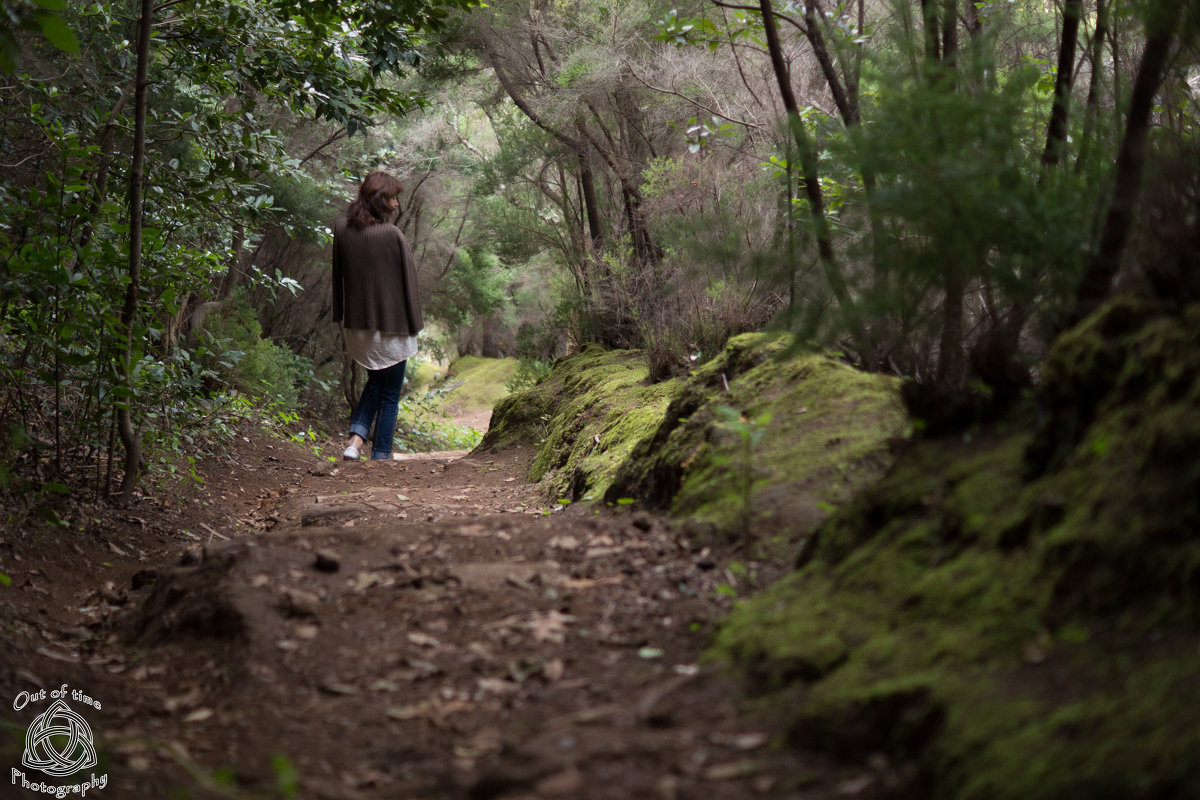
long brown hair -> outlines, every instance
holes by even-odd
[[[349,207],[347,213],[347,221],[352,228],[363,228],[369,225],[384,222],[392,212],[390,205],[391,199],[398,196],[402,189],[401,181],[384,171],[375,171],[368,174],[361,184],[358,196]]]

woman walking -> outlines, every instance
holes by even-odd
[[[372,443],[371,459],[390,459],[400,394],[404,380],[406,361],[417,352],[416,334],[424,327],[413,253],[402,233],[391,221],[397,211],[401,182],[387,172],[375,171],[366,176],[346,216],[335,224],[333,248],[333,321],[342,323],[347,354],[368,371],[367,382],[350,420],[350,441],[343,454],[345,460],[357,460],[368,438]]]

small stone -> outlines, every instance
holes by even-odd
[[[340,557],[335,551],[325,548],[316,551],[313,567],[319,571],[332,573],[337,571],[340,567]]]
[[[288,616],[309,617],[317,616],[320,603],[318,595],[300,589],[290,588],[282,589],[279,605],[280,609]]]
[[[552,774],[538,781],[535,787],[538,794],[545,796],[561,796],[576,795],[583,786],[584,781],[583,776],[579,770],[574,767]]]

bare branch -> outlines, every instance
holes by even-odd
[[[715,5],[727,9],[752,11],[761,15],[761,7],[729,3],[722,0],[711,0]],[[784,21],[790,24],[807,37],[807,32],[804,26],[797,20],[781,12],[772,10],[772,15],[776,18]]]
[[[734,117],[717,109],[710,108],[702,103],[675,90],[659,87],[651,84],[645,80],[633,69],[632,65],[628,65],[629,72],[637,81],[650,90],[663,94],[675,96],[710,114],[751,129],[761,130],[762,126],[752,122]]]

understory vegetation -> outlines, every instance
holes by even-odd
[[[12,526],[72,499],[120,507],[197,475],[196,463],[235,448],[241,425],[266,426],[330,459],[365,379],[331,320],[330,232],[366,173],[386,169],[404,184],[395,221],[414,248],[426,321],[398,424],[399,451],[536,447],[529,478],[558,506],[660,511],[675,517],[681,535],[743,565],[756,558],[789,575],[733,610],[709,654],[786,721],[778,744],[903,765],[897,798],[1160,798],[1200,795],[1196,683],[1200,572],[1200,441],[1200,4],[1191,0],[809,0],[803,3],[403,0],[397,2],[245,0],[4,0],[0,24],[0,501]]]

